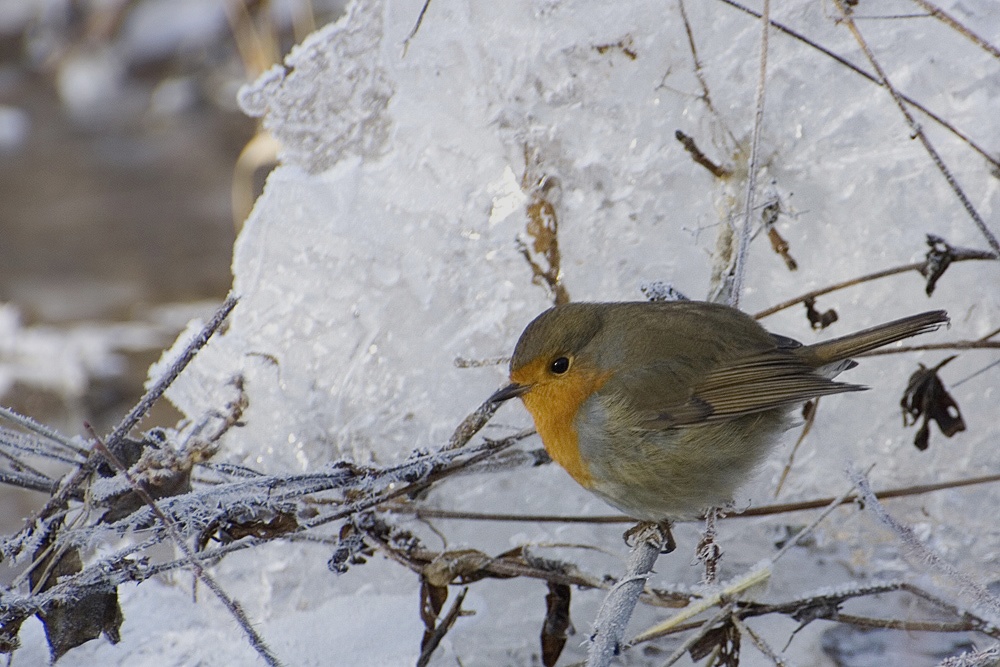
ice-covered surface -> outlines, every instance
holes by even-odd
[[[229,400],[229,380],[242,373],[247,393],[246,427],[229,432],[221,457],[275,473],[311,469],[342,456],[386,462],[444,443],[456,425],[503,381],[503,367],[457,369],[454,358],[491,358],[508,354],[523,325],[551,302],[515,245],[525,234],[528,181],[543,182],[557,213],[564,284],[574,300],[640,299],[639,284],[663,279],[691,297],[706,295],[717,229],[737,211],[753,114],[759,27],[750,17],[719,2],[686,3],[715,114],[703,101],[677,4],[647,1],[622,4],[549,0],[432,2],[416,35],[403,47],[423,2],[355,2],[341,22],[319,30],[240,96],[284,145],[284,165],[273,172],[236,245],[233,289],[241,298],[227,330],[208,345],[167,396],[191,418]],[[883,89],[785,35],[771,34],[760,201],[778,195],[784,214],[777,224],[800,268],[790,273],[761,234],[754,243],[742,307],[751,312],[813,288],[922,258],[927,231],[960,246],[987,246]],[[217,577],[244,604],[279,657],[290,664],[413,664],[420,633],[416,576],[378,557],[338,578],[328,572],[323,548],[276,545],[224,561]],[[817,424],[799,454],[783,498],[838,494],[849,484],[841,472],[848,459],[869,467],[876,488],[956,478],[998,470],[995,369],[954,389],[970,429],[949,441],[934,433],[929,451],[918,452],[900,426],[898,400],[915,357],[888,356],[867,360],[849,376],[873,392],[824,399]],[[999,62],[931,18],[858,21],[893,82],[996,154]],[[183,590],[150,583],[124,599],[123,646],[93,642],[70,653],[61,664],[233,664],[252,660],[241,633],[204,590],[193,604]],[[915,273],[822,297],[820,310],[836,306],[841,320],[820,336],[838,335],[919,310],[948,308],[954,325],[920,342],[978,338],[1000,321],[1000,272],[995,262],[955,264],[928,300]],[[476,582],[465,605],[477,615],[459,619],[433,664],[535,665],[546,587],[535,580]],[[892,535],[864,515],[847,511],[832,518],[811,548],[793,550],[765,594],[776,599],[846,582],[913,572]],[[986,584],[995,565],[994,490],[952,490],[889,506],[904,521],[916,523],[931,548]],[[602,515],[611,511],[553,466],[447,481],[421,502],[433,508]],[[468,546],[493,554],[524,543],[597,544],[613,556],[539,546],[594,573],[621,572],[621,527],[438,521],[448,547]],[[999,185],[984,159],[922,116],[920,121],[978,210],[998,232]],[[777,2],[774,17],[860,65],[864,59],[830,3]],[[723,577],[734,577],[771,552],[787,519],[722,522]],[[677,553],[660,559],[654,584],[698,582],[702,570],[690,562],[698,528],[680,526]],[[1000,42],[1000,18],[990,0],[941,3],[993,44]],[[601,593],[574,592],[575,627],[563,661],[579,660]],[[693,136],[708,156],[737,170],[737,177],[722,183],[690,159],[673,136],[677,129]],[[768,502],[792,437],[742,495],[743,504]],[[768,319],[768,328],[809,342],[818,339],[797,307]],[[818,665],[822,622],[796,634],[790,653]],[[943,377],[953,383],[985,365],[995,355],[970,351],[948,366]],[[493,435],[529,423],[523,408],[510,404],[497,415]],[[795,624],[787,620],[759,625],[773,646],[783,646]],[[909,3],[896,2],[858,8],[895,15],[914,11]],[[640,628],[665,614],[640,607],[631,627]],[[636,650],[629,664],[660,664],[664,655]],[[769,664],[748,649],[744,665]],[[414,522],[431,546],[441,540]],[[933,366],[944,352],[916,357]]]

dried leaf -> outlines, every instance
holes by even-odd
[[[553,667],[560,656],[568,637],[572,632],[570,613],[571,590],[569,585],[549,582],[548,587],[549,591],[546,597],[546,615],[541,634],[542,661],[545,667]]]
[[[837,312],[832,308],[820,314],[815,308],[815,298],[808,298],[803,302],[807,311],[807,316],[813,329],[818,330],[824,329],[839,319]]]
[[[293,507],[283,511],[267,508],[250,508],[228,511],[214,521],[199,535],[198,550],[204,550],[210,540],[223,544],[228,544],[248,536],[263,539],[273,539],[285,534],[298,530],[299,526]]]
[[[347,523],[342,526],[338,536],[340,541],[328,561],[327,565],[330,570],[338,574],[346,573],[350,564],[365,564],[367,556],[370,556],[373,552],[372,548],[366,544],[364,537],[352,523]]]
[[[727,622],[709,630],[688,649],[693,662],[697,662],[718,649],[715,664],[727,667],[739,667],[740,635],[739,630],[731,623]]]
[[[918,370],[911,375],[900,403],[903,412],[904,426],[914,425],[922,416],[923,422],[914,439],[914,445],[920,450],[926,450],[929,444],[929,422],[933,420],[946,437],[951,437],[957,433],[965,430],[966,426],[957,403],[952,396],[948,393],[938,375],[938,371],[956,356],[950,356],[931,369],[920,364]]]
[[[534,283],[546,285],[551,291],[556,305],[568,303],[570,299],[568,292],[562,282],[561,257],[558,242],[558,218],[553,200],[558,196],[559,181],[556,177],[541,173],[541,162],[537,150],[532,150],[526,144],[524,148],[525,170],[521,180],[521,188],[528,197],[526,212],[528,219],[526,232],[532,240],[530,249],[521,239],[517,241],[519,250],[532,269]],[[549,268],[542,268],[544,263]]]
[[[123,616],[118,601],[117,592],[89,592],[71,602],[59,602],[50,604],[38,616],[43,623],[49,646],[52,662],[56,661],[68,651],[103,634],[113,644],[120,642],[120,628],[123,622]],[[76,548],[50,550],[52,539],[43,544],[35,554],[39,561],[38,565],[32,572],[30,579],[33,590],[44,591],[58,583],[60,577],[71,576],[82,570],[82,561]]]
[[[162,443],[152,438],[141,440],[126,439],[110,451],[119,465],[130,471],[140,487],[154,500],[179,495],[191,491],[190,475],[192,467],[190,462],[175,456],[172,450],[161,448]],[[145,500],[132,488],[107,499],[102,503],[109,507],[101,519],[101,523],[112,523],[125,518],[146,505]],[[118,466],[105,459],[97,466],[97,473],[102,477],[112,477],[118,473]]]
[[[490,563],[493,559],[481,551],[470,549],[443,552],[424,568],[423,575],[426,581],[433,586],[446,586],[455,581],[463,583],[469,583],[490,576],[482,572],[483,568]]]
[[[791,615],[793,619],[800,622],[802,627],[815,620],[822,619],[835,619],[840,610],[841,601],[821,598],[804,605],[795,610]]]
[[[944,239],[936,235],[928,234],[926,241],[930,248],[927,253],[924,264],[919,271],[927,280],[925,291],[928,296],[932,295],[936,287],[936,283],[943,275],[954,259],[952,248]]]
[[[618,50],[631,60],[637,60],[637,53],[635,49],[631,35],[627,35],[617,42],[598,45],[593,47],[597,52],[603,55],[612,50]]]
[[[934,292],[936,284],[953,261],[960,261],[973,259],[980,260],[996,260],[997,256],[991,252],[974,249],[957,247],[952,246],[941,237],[927,233],[926,242],[930,248],[927,253],[924,264],[919,269],[920,273],[927,279],[926,292],[929,297]]]
[[[9,654],[18,649],[21,645],[18,635],[25,618],[21,616],[14,617],[10,611],[4,617],[0,629],[0,654]]]
[[[425,627],[424,634],[421,641],[421,651],[425,650],[429,642],[434,635],[438,617],[448,597],[448,586],[433,586],[424,577],[421,582],[420,597],[420,615]]]

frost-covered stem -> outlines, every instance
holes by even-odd
[[[607,667],[623,647],[625,630],[649,575],[664,545],[665,537],[660,528],[653,524],[637,533],[627,562],[625,575],[614,585],[605,598],[595,620],[595,626],[588,652],[587,667]]]
[[[939,665],[939,667],[990,667],[995,666],[1000,659],[1000,645],[995,645],[987,649],[979,651],[967,652],[960,655],[946,658]]]
[[[879,80],[888,91],[910,128],[912,137],[919,139],[933,161],[971,218],[995,253],[1000,254],[1000,243],[972,204],[943,160],[909,110],[898,92],[892,84],[857,27],[849,11],[844,5],[844,0],[834,0],[841,14],[841,20],[848,28],[875,71]]]
[[[69,439],[50,428],[41,424],[26,416],[20,414],[6,407],[0,406],[0,416],[16,424],[29,431],[36,433],[44,438],[61,446],[77,455],[86,456],[87,450],[77,445]]]
[[[144,487],[135,480],[128,470],[108,448],[98,440],[95,448],[119,473],[123,475],[133,490],[151,509],[157,516],[175,544],[182,552],[196,575],[221,601],[244,631],[252,647],[263,659],[271,667],[280,667],[281,663],[267,645],[263,638],[254,628],[239,603],[228,595],[218,582],[204,569],[201,558],[191,548],[177,529],[173,521],[167,517]]]
[[[736,255],[732,287],[729,297],[729,303],[734,307],[738,307],[744,280],[748,250],[751,237],[753,211],[759,155],[759,146],[762,129],[766,86],[768,43],[770,24],[770,0],[764,0],[760,18],[761,24],[761,39],[759,67],[751,148],[748,168],[743,217]]]
[[[446,451],[463,447],[471,440],[473,436],[481,430],[497,411],[501,404],[494,401],[486,401],[464,419],[455,430],[444,450]]]
[[[787,667],[787,663],[782,658],[776,654],[772,648],[737,615],[733,613],[730,617],[732,623],[738,629],[742,635],[749,637],[756,647],[778,667]]]
[[[956,582],[962,590],[971,594],[976,603],[991,613],[991,621],[996,622],[1000,617],[1000,599],[990,593],[980,584],[958,570],[921,542],[910,527],[900,522],[888,513],[875,495],[865,474],[851,467],[848,473],[857,490],[865,508],[872,511],[878,519],[896,533],[897,537],[924,562]]]
[[[181,354],[157,380],[130,412],[105,439],[106,446],[113,451],[132,429],[148,412],[151,407],[174,381],[223,323],[238,301],[237,297],[230,294],[203,329],[191,340]]]
[[[680,659],[717,624],[727,617],[731,616],[733,604],[726,604],[718,613],[700,625],[698,632],[694,633],[684,641],[681,645],[677,647],[664,664],[664,667],[669,667],[674,664]]]

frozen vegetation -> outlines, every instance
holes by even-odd
[[[42,599],[72,607],[85,594],[116,584],[124,617],[118,645],[98,638],[66,653],[59,665],[231,665],[271,659],[286,665],[409,665],[421,655],[421,596],[451,589],[434,620],[446,631],[429,660],[432,665],[539,665],[547,595],[569,602],[573,628],[558,664],[583,660],[607,580],[625,571],[624,523],[545,521],[539,516],[592,517],[614,514],[554,465],[538,465],[540,444],[521,405],[505,405],[463,448],[455,429],[506,379],[504,362],[524,324],[555,300],[632,300],[669,286],[695,299],[717,292],[742,224],[757,99],[763,100],[742,308],[753,314],[813,290],[895,267],[956,259],[933,287],[914,269],[817,297],[814,328],[801,302],[766,317],[767,328],[809,343],[924,310],[947,308],[952,326],[911,342],[943,348],[867,358],[848,377],[872,391],[824,398],[776,496],[801,428],[793,430],[737,500],[737,510],[844,494],[960,480],[1000,473],[997,378],[996,348],[960,349],[947,343],[980,340],[1000,327],[1000,265],[995,261],[957,261],[997,251],[1000,174],[1000,16],[991,0],[943,0],[938,7],[963,30],[930,15],[927,2],[857,3],[848,22],[838,1],[774,3],[763,94],[759,96],[761,22],[730,1],[613,3],[552,0],[371,2],[352,2],[342,20],[317,31],[239,95],[240,105],[279,140],[283,152],[235,245],[232,314],[165,393],[189,421],[148,437],[129,478],[107,466],[85,500],[73,496],[57,544],[81,550],[81,574],[36,596],[24,585],[3,592],[3,614],[25,613]],[[835,509],[799,542],[787,541],[820,510],[721,519],[717,523],[718,581],[738,583],[765,561],[770,573],[738,593],[745,604],[775,605],[775,612],[727,624],[699,645],[708,652],[740,635],[739,665],[772,665],[769,649],[792,664],[934,665],[966,651],[996,650],[997,488],[996,481]],[[661,592],[640,601],[626,639],[678,612],[667,607],[717,593],[695,556],[703,524],[676,526],[677,552],[659,557],[648,585]],[[926,450],[901,423],[900,399],[918,362],[932,368],[956,353],[939,375],[960,409],[967,429],[947,439],[932,422]],[[72,459],[91,444],[5,434],[3,440],[26,456]],[[618,660],[629,665],[661,665],[695,630],[632,647]],[[44,664],[49,652],[39,621],[25,619],[12,665]],[[42,522],[3,541],[3,556],[26,563],[47,544]],[[159,382],[204,323],[195,321],[150,373],[150,387]],[[864,628],[866,618],[953,626],[953,633]],[[453,512],[531,515],[535,520],[454,518]],[[158,496],[155,509],[132,492],[137,479]],[[678,132],[694,141],[715,174],[678,141]],[[453,625],[444,626],[464,581],[469,587]],[[818,332],[820,317],[832,308],[839,318]],[[716,617],[723,600],[695,619]],[[785,257],[771,247],[784,238]]]

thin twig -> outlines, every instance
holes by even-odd
[[[913,107],[917,109],[968,145],[995,168],[1000,168],[1000,159],[976,143],[968,136],[913,98],[900,94],[901,98]],[[791,28],[779,22],[771,20],[771,25],[779,31],[795,39],[820,52],[879,86],[883,85],[877,77]],[[718,0],[755,18],[760,18],[761,14],[733,0]]]
[[[693,65],[693,70],[702,91],[701,98],[710,112],[719,120],[720,116],[712,101],[707,81],[704,75],[702,64],[699,57],[692,28],[687,14],[684,0],[678,0],[679,11],[684,26]],[[733,145],[738,143],[728,128],[724,123],[720,123],[728,135]],[[718,177],[725,177],[731,173],[728,169],[721,167],[721,173],[714,173]]]
[[[238,302],[237,296],[229,295],[216,311],[212,318],[188,344],[181,354],[157,380],[130,412],[105,439],[105,446],[114,451],[131,430],[148,412],[153,405],[200,351],[225,320]]]
[[[940,8],[927,0],[912,0],[928,12],[932,17],[941,21],[974,43],[995,58],[1000,59],[1000,50],[978,35]]]
[[[977,629],[970,627],[969,623],[962,621],[949,622],[943,621],[930,621],[908,620],[889,618],[875,618],[841,613],[837,612],[831,619],[840,622],[860,627],[872,629],[888,629],[912,632],[940,632],[944,633],[957,632],[966,632]]]
[[[780,311],[823,295],[879,279],[912,271],[921,272],[927,265],[927,259],[921,261],[882,270],[847,280],[808,292],[753,314],[754,319],[762,319]],[[979,260],[996,260],[998,256],[992,253],[980,252],[968,252],[954,255],[950,261],[955,262]]]
[[[29,431],[33,432],[81,457],[86,457],[88,453],[87,449],[80,446],[56,431],[35,421],[29,417],[20,414],[6,407],[0,406],[0,416],[16,424]]]
[[[413,27],[403,43],[403,51],[402,56],[405,57],[410,41],[414,38],[421,26],[430,4],[431,0],[425,0],[420,11],[417,19]]]
[[[133,477],[127,468],[98,437],[96,433],[91,433],[96,440],[95,448],[126,480],[134,491],[150,508],[170,535],[171,539],[181,551],[197,577],[215,594],[229,611],[246,634],[252,647],[269,666],[280,667],[281,663],[251,623],[239,603],[228,595],[218,582],[204,569],[202,560],[191,548],[177,529],[174,523],[160,508],[157,503],[141,484]]]
[[[908,353],[918,351],[941,350],[966,350],[989,349],[1000,349],[1000,341],[965,340],[967,341],[954,341],[942,343],[904,346],[874,350],[856,355],[857,358],[894,354]]]
[[[818,407],[821,397],[817,397],[804,405],[808,406],[808,413],[805,419],[804,425],[789,455],[775,488],[774,499],[779,496],[785,482],[792,469],[797,451],[811,430],[815,422],[816,415],[818,414]]]
[[[866,510],[871,510],[880,521],[892,529],[905,545],[920,557],[921,562],[931,565],[934,569],[955,581],[963,591],[970,593],[977,604],[990,611],[994,622],[1000,618],[1000,600],[982,585],[943,559],[920,540],[909,526],[903,524],[888,513],[871,490],[870,484],[865,474],[857,470],[850,470],[850,476],[863,502]]]
[[[500,407],[500,403],[488,401],[482,404],[465,418],[455,430],[444,449],[446,451],[464,447],[488,422]]]
[[[426,667],[429,663],[431,657],[445,635],[451,628],[457,619],[462,614],[461,606],[468,591],[468,587],[464,587],[458,595],[444,618],[438,623],[423,649],[416,663],[416,667]]]
[[[890,95],[904,117],[913,137],[919,139],[927,152],[966,211],[996,254],[1000,255],[1000,243],[980,215],[966,195],[950,170],[910,112],[902,98],[888,78],[854,21],[843,0],[833,0],[841,14],[841,22],[846,25],[875,71],[879,79]]]
[[[386,509],[391,512],[402,514],[409,514],[426,519],[449,519],[483,521],[516,522],[606,524],[634,523],[634,519],[621,515],[576,516],[572,515],[540,515],[459,511],[415,507],[407,505],[390,505]],[[881,500],[905,497],[975,485],[1000,482],[1000,474],[991,475],[889,489],[876,492],[875,496]],[[751,507],[737,514],[729,514],[720,518],[728,520],[783,514],[792,512],[810,510],[825,507],[835,500],[834,496],[816,499]],[[856,501],[856,496],[849,496],[844,499],[842,505]]]
[[[770,0],[764,0],[760,19],[761,23],[760,52],[753,128],[744,203],[743,221],[740,230],[731,290],[728,300],[731,306],[738,307],[744,280],[752,228],[752,218],[759,160],[759,145],[762,132],[767,75],[767,63],[769,43],[770,17]]]
[[[773,649],[736,614],[731,614],[730,619],[734,626],[743,634],[750,638],[756,647],[778,667],[787,667],[787,663],[775,653]]]

